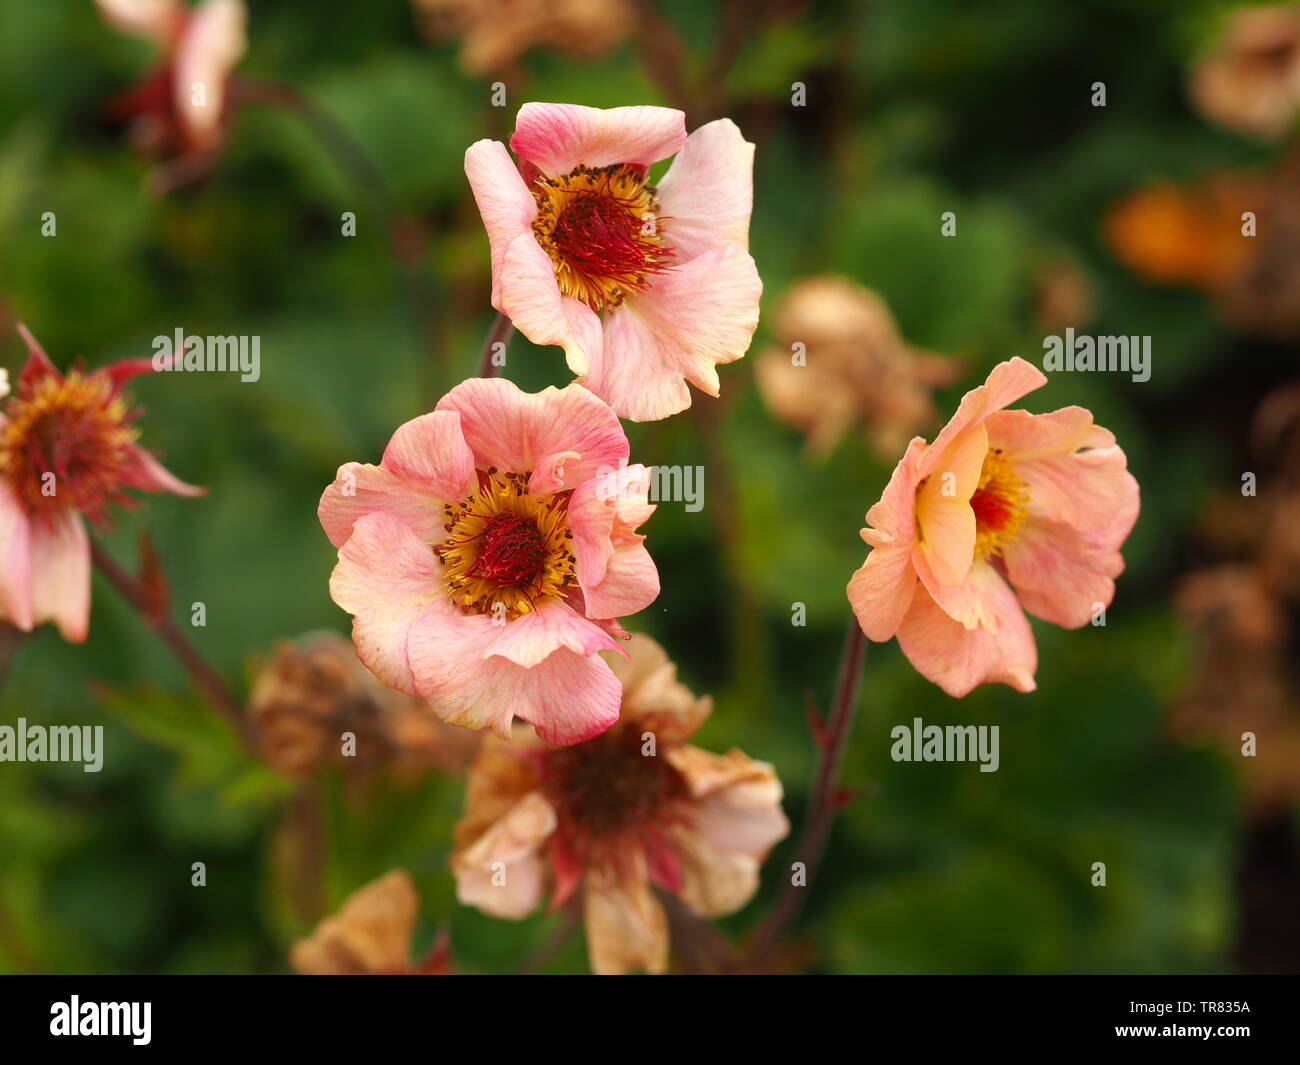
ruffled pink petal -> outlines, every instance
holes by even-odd
[[[618,720],[622,688],[609,666],[599,655],[584,657],[563,649],[553,653],[538,666],[526,671],[519,690],[520,698],[515,710],[516,714],[533,725],[540,739],[552,745],[569,745],[589,739],[604,732]]]
[[[534,791],[526,794],[471,845],[452,859],[458,900],[494,916],[509,919],[521,919],[539,907],[545,888],[544,844],[557,827],[555,810],[540,792]]]
[[[408,524],[392,513],[376,512],[360,516],[353,525],[351,535],[339,550],[339,560],[330,578],[330,593],[335,603],[353,616],[353,637],[360,660],[386,684],[409,694],[418,694],[407,649],[413,627],[425,614],[444,614],[453,611],[442,585],[435,556]]]
[[[105,22],[120,32],[147,38],[161,45],[166,45],[185,19],[185,6],[178,0],[95,0],[98,9]]]
[[[585,740],[606,730],[618,717],[621,687],[599,655],[587,657],[563,647],[551,653],[537,665],[526,668],[489,651],[503,630],[487,615],[438,616],[429,611],[411,627],[408,649],[417,692],[445,722],[473,729],[490,728],[504,740],[510,740],[512,718],[517,715],[532,724],[541,739],[550,744],[567,745]]]
[[[207,489],[185,483],[171,473],[148,450],[132,444],[129,449],[127,462],[122,475],[122,483],[127,486],[147,491],[164,492],[187,497],[199,497],[207,494]]]
[[[651,604],[660,594],[660,581],[656,565],[644,546],[637,544],[617,547],[609,560],[603,580],[595,586],[584,587],[586,607],[593,618],[617,618],[637,613]]]
[[[333,482],[323,491],[317,514],[332,543],[339,548],[346,542],[357,519],[368,513],[385,512],[401,518],[426,544],[442,541],[446,519],[441,505],[463,499],[475,486],[473,456],[460,430],[459,415],[454,412],[432,412],[400,425],[386,448],[381,465],[347,463],[340,467]]]
[[[650,517],[656,508],[647,502],[652,471],[643,465],[635,464],[607,472],[580,485],[570,498],[568,510],[569,529],[572,533],[577,576],[585,591],[597,587],[605,578],[608,567],[617,547],[638,545],[644,539],[633,531]],[[592,616],[614,617],[619,615],[609,614]]]
[[[691,400],[687,380],[712,397],[720,392],[716,366],[743,357],[757,325],[762,284],[752,257],[737,246],[709,250],[655,278],[648,290],[636,294],[606,318],[603,351],[592,359],[590,373],[581,383],[607,401],[621,416],[634,421],[659,420],[689,407]]]
[[[462,430],[479,468],[496,467],[505,471],[528,472],[549,456],[572,450],[580,457],[565,461],[561,485],[567,490],[604,471],[614,469],[625,463],[629,452],[628,442],[615,413],[587,390],[573,385],[560,389],[550,387],[537,394],[525,393],[507,379],[473,379],[460,383],[441,399],[436,409],[459,411]]]
[[[970,630],[944,612],[920,583],[915,587],[912,605],[898,630],[899,645],[916,669],[954,698],[963,697],[980,684],[1001,682],[1023,692],[1034,691],[1037,651],[1030,626],[1010,587],[987,562],[979,561],[972,568],[968,580],[982,600],[979,623]]]
[[[323,491],[318,507],[318,517],[332,544],[341,548],[351,535],[355,522],[367,514],[383,512],[399,518],[425,543],[433,543],[445,538],[446,518],[440,507],[441,502],[431,495],[420,492],[416,486],[381,466],[351,462],[339,467],[335,480]]]
[[[551,602],[533,612],[508,621],[497,629],[498,635],[484,650],[483,655],[502,657],[524,668],[536,667],[556,649],[565,648],[581,656],[589,656],[601,650],[617,648],[619,643],[603,630],[562,602]]]
[[[684,112],[655,106],[630,106],[602,109],[568,104],[526,103],[519,110],[510,145],[515,154],[533,163],[544,175],[555,176],[569,172],[579,164],[595,167],[624,163],[648,166],[681,150],[686,140]]]
[[[448,501],[460,500],[475,487],[474,457],[461,431],[460,416],[457,412],[439,410],[420,416],[401,425],[393,435],[385,449],[381,464],[398,476],[423,487],[432,498]]]
[[[33,629],[31,546],[31,524],[26,512],[8,483],[0,478],[0,616],[25,632]]]
[[[536,202],[503,144],[490,140],[479,140],[466,151],[464,164],[466,173],[488,236],[491,257],[492,290],[491,301],[494,307],[500,305],[500,275],[509,246],[516,238],[530,232],[537,210]]]
[[[580,453],[573,451],[565,451],[543,457],[538,461],[529,480],[528,489],[531,495],[547,495],[560,491],[564,483],[566,466],[570,460],[580,458]]]
[[[561,346],[565,349],[567,365],[578,375],[585,374],[592,360],[598,358],[603,342],[600,319],[585,304],[561,294],[551,260],[529,231],[518,237],[506,248],[498,279],[497,294],[493,305],[510,319],[515,328],[535,344]]]
[[[738,127],[729,119],[720,119],[698,128],[687,137],[684,146],[659,184],[659,209],[664,237],[676,253],[678,263],[683,263],[707,250],[733,245],[747,251],[752,201],[753,144],[745,141]]]
[[[54,621],[65,640],[75,643],[83,642],[87,637],[91,602],[90,547],[84,522],[77,511],[68,509],[56,514],[48,525],[45,521],[31,523],[30,541],[32,622]]]
[[[921,464],[919,471],[921,478],[929,476],[943,459],[949,442],[971,427],[982,422],[989,415],[1046,383],[1047,379],[1043,372],[1024,359],[1014,357],[995,366],[984,384],[976,387],[965,394],[956,412],[939,433]]]
[[[1114,579],[1124,571],[1124,561],[1119,551],[1097,542],[1070,525],[1036,516],[1024,524],[1013,541],[1004,546],[1002,553],[1008,576],[1026,610],[1043,619],[1066,628],[1078,628],[1092,620],[1097,605],[1109,606],[1115,591]]]
[[[204,0],[192,12],[184,30],[175,57],[174,103],[193,146],[202,149],[219,140],[228,77],[246,50],[246,11],[241,0]],[[197,85],[203,86],[203,104],[194,104],[194,92]]]

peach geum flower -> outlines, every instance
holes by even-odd
[[[637,529],[656,508],[647,503],[650,470],[626,465],[630,447],[616,415],[595,395],[575,385],[529,395],[503,379],[471,379],[449,391],[434,411],[398,427],[378,466],[347,463],[321,497],[319,518],[340,556],[330,584],[333,600],[354,616],[353,635],[361,660],[387,685],[426,699],[444,721],[509,736],[515,714],[532,723],[548,743],[571,744],[605,731],[618,717],[620,689],[613,672],[595,652],[619,646],[620,616],[641,610],[659,595],[658,573]]]
[[[867,638],[883,642],[897,634],[901,648],[919,672],[957,698],[983,683],[1003,682],[1021,691],[1033,691],[1038,651],[1022,608],[1045,620],[1072,629],[1090,622],[1098,605],[1108,606],[1124,562],[1119,550],[1135,523],[1139,508],[1139,488],[1110,432],[1094,424],[1091,412],[1077,406],[1039,415],[1003,408],[1046,382],[1044,373],[1018,357],[994,367],[985,384],[968,392],[932,444],[914,437],[860,534],[873,550],[848,584],[848,597]]]
[[[640,968],[659,973],[666,969],[669,943],[666,915],[652,888],[675,893],[690,910],[703,917],[723,916],[741,908],[756,893],[760,863],[790,827],[780,807],[781,785],[770,765],[753,761],[737,749],[720,756],[686,743],[710,714],[711,699],[694,697],[676,678],[675,667],[653,639],[633,634],[627,660],[605,653],[623,685],[623,713],[619,724],[594,740],[563,749],[487,738],[470,772],[465,815],[456,827],[452,863],[459,899],[497,917],[521,919],[536,909],[549,886],[552,908],[582,900],[591,966],[599,974],[617,974]]]
[[[182,0],[95,0],[104,20],[119,31],[148,39],[157,45],[163,56],[157,68],[114,102],[114,110],[131,123],[131,131],[138,144],[147,151],[186,156],[204,154],[221,144],[229,114],[227,83],[231,72],[246,51],[246,11],[242,0],[205,0],[192,9]]]
[[[482,140],[468,148],[464,165],[486,227],[491,252],[492,304],[535,344],[563,346],[570,369],[622,417],[637,421],[658,420],[691,406],[687,380],[713,397],[720,393],[716,365],[743,357],[757,325],[761,282],[747,246],[752,197],[753,147],[728,118],[708,123],[686,137],[683,112],[649,105],[600,109],[572,105],[529,103],[521,107],[510,143],[517,165],[501,142]],[[676,158],[656,188],[647,181],[647,167],[676,153]]]
[[[24,325],[17,326],[29,353],[14,393],[0,405],[0,616],[25,632],[45,621],[54,621],[65,639],[81,643],[87,636],[91,591],[89,539],[82,516],[99,525],[106,521],[109,504],[127,504],[124,489],[130,488],[189,496],[204,495],[204,490],[181,482],[135,442],[139,434],[132,423],[141,411],[133,410],[121,387],[132,377],[152,370],[150,358],[123,360],[87,373],[75,368],[63,377]]]

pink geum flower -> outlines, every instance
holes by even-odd
[[[131,132],[139,145],[152,153],[185,156],[206,155],[221,144],[229,118],[228,77],[246,50],[246,11],[242,0],[204,0],[192,9],[182,0],[95,0],[105,22],[122,32],[154,41],[163,55],[158,66],[113,103],[114,111],[131,122]]]
[[[481,140],[467,150],[464,165],[486,227],[491,252],[492,304],[535,344],[563,346],[569,368],[622,417],[637,421],[659,420],[691,406],[687,380],[713,397],[720,393],[716,365],[742,358],[756,329],[762,285],[748,247],[754,148],[728,118],[708,123],[686,136],[683,112],[649,105],[603,109],[530,102],[520,109],[510,142],[517,164],[499,141]],[[676,153],[676,158],[657,187],[647,184],[647,167]]]
[[[497,917],[520,920],[536,910],[549,888],[552,908],[574,903],[582,906],[591,966],[598,974],[617,974],[643,968],[658,974],[667,968],[669,941],[668,918],[654,889],[674,894],[696,916],[710,918],[731,914],[746,904],[758,889],[761,863],[790,827],[781,807],[782,787],[771,765],[753,760],[736,748],[722,756],[688,743],[712,711],[710,698],[696,698],[676,677],[676,668],[656,641],[636,633],[626,660],[606,653],[622,684],[623,717],[613,729],[588,742],[562,749],[548,748],[526,736],[511,744],[489,736],[469,772],[465,813],[457,825],[451,862],[460,901]]]
[[[135,442],[139,434],[132,423],[142,411],[132,408],[121,387],[132,377],[152,370],[150,358],[123,360],[87,373],[77,368],[62,376],[23,324],[17,328],[30,351],[14,392],[0,406],[0,617],[26,632],[44,621],[54,621],[65,639],[81,643],[87,636],[91,595],[90,548],[83,517],[102,525],[111,503],[127,504],[124,489],[131,488],[193,497],[205,491],[180,481]],[[0,380],[0,397],[7,392]]]
[[[573,744],[606,730],[618,717],[620,685],[597,651],[618,647],[623,631],[616,618],[642,610],[659,595],[659,575],[637,529],[656,508],[647,503],[650,469],[627,463],[630,448],[616,414],[592,393],[573,385],[529,395],[503,379],[471,379],[451,390],[432,411],[397,428],[378,466],[347,463],[321,497],[319,519],[340,557],[329,584],[334,601],[354,616],[353,635],[360,659],[387,685],[427,700],[439,716],[454,724],[509,736],[514,715],[531,723],[547,743]]]
[[[1044,373],[1018,357],[994,367],[985,384],[968,392],[932,444],[914,437],[879,501],[868,511],[862,537],[873,548],[848,585],[848,596],[863,631],[874,642],[897,636],[902,649],[919,672],[957,698],[983,683],[1002,682],[1022,692],[1034,691],[1037,650],[1024,610],[1067,629],[1084,625],[1113,600],[1115,578],[1124,570],[1120,550],[1139,512],[1139,489],[1111,432],[1094,424],[1091,412],[1076,406],[1040,415],[1004,407],[1047,382]]]

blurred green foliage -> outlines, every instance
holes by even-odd
[[[1037,623],[1040,691],[1030,696],[990,687],[957,704],[916,674],[893,644],[870,647],[861,710],[842,781],[867,790],[843,814],[801,930],[821,971],[1077,972],[1211,970],[1226,967],[1233,922],[1230,869],[1240,819],[1237,784],[1215,754],[1176,748],[1162,735],[1162,710],[1184,677],[1187,648],[1166,604],[1170,581],[1188,558],[1190,523],[1209,493],[1234,476],[1237,440],[1188,413],[1259,394],[1277,369],[1250,359],[1199,297],[1144,286],[1115,264],[1098,242],[1099,215],[1115,196],[1149,178],[1261,161],[1261,149],[1206,127],[1184,104],[1182,74],[1219,6],[1206,2],[846,1],[797,5],[753,30],[723,82],[731,113],[758,142],[752,246],[765,282],[765,313],[797,277],[837,270],[883,293],[910,343],[964,358],[963,378],[939,397],[944,412],[998,360],[1042,353],[1032,296],[1033,272],[1046,255],[1070,257],[1091,281],[1095,333],[1151,334],[1157,370],[1146,385],[1114,375],[1060,375],[1026,404],[1036,411],[1084,403],[1120,438],[1143,490],[1143,509],[1107,626],[1065,633]],[[253,0],[245,73],[294,85],[342,125],[368,155],[423,243],[410,263],[397,261],[374,189],[359,188],[291,113],[254,104],[239,111],[226,154],[209,180],[157,201],[145,191],[145,170],[102,108],[150,62],[149,48],[103,27],[88,0],[0,5],[0,307],[27,323],[59,364],[149,354],[151,337],[176,330],[260,335],[263,373],[256,385],[204,374],[139,380],[144,442],[208,498],[153,497],[118,517],[105,542],[130,562],[139,530],[150,530],[169,578],[177,618],[204,601],[208,625],[191,631],[199,650],[245,694],[250,664],[281,638],[347,623],[326,589],[334,555],[315,518],[317,496],[342,461],[376,461],[391,431],[474,370],[489,321],[487,247],[460,163],[470,141],[505,133],[517,102],[662,103],[630,42],[594,62],[532,53],[505,115],[490,106],[488,83],[460,72],[454,44],[424,41],[403,0],[328,6],[305,0]],[[283,971],[290,941],[302,933],[270,857],[291,784],[245,759],[152,632],[97,578],[90,641],[69,647],[47,626],[22,644],[6,679],[0,719],[104,724],[108,756],[97,776],[69,766],[0,765],[0,971]],[[767,416],[747,360],[722,370],[721,469],[710,459],[695,415],[629,429],[636,461],[705,465],[709,491],[726,475],[736,486],[739,520],[722,533],[711,514],[665,504],[646,530],[664,582],[660,601],[629,623],[663,641],[690,686],[718,700],[699,742],[775,762],[797,825],[813,763],[804,698],[828,702],[848,609],[843,588],[866,551],[857,531],[890,472],[855,436],[822,465],[809,465],[799,437]],[[549,918],[503,923],[457,905],[446,861],[462,783],[439,777],[355,796],[325,781],[327,905],[397,865],[411,870],[423,896],[417,951],[446,926],[461,970],[510,968],[548,934]],[[928,723],[1001,724],[1002,768],[891,762],[889,728],[919,715]],[[568,379],[560,352],[514,340],[507,375],[530,390]],[[715,6],[664,0],[698,65],[719,32]],[[725,927],[747,930],[781,879],[789,843],[776,848],[760,897]],[[10,330],[0,341],[0,365],[17,369],[22,348]],[[579,936],[550,967],[586,970]],[[958,213],[959,238],[940,237],[939,214]],[[339,237],[341,212],[357,212],[357,237]],[[1107,108],[1088,106],[1093,81],[1107,82]],[[207,863],[208,887],[190,887],[191,862]],[[788,106],[794,80],[808,85],[806,108]],[[43,211],[57,212],[58,238],[41,237]],[[1105,890],[1088,884],[1096,860],[1110,870]],[[790,626],[793,602],[808,604],[807,628]]]

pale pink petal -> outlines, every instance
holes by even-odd
[[[7,481],[0,477],[0,616],[24,631],[33,629],[31,548],[31,525],[27,514]]]
[[[385,449],[381,465],[425,490],[430,498],[456,502],[476,488],[474,457],[461,431],[460,416],[457,412],[437,410],[408,421],[397,429]]]
[[[227,78],[246,50],[246,12],[242,0],[204,0],[191,12],[175,56],[174,102],[178,113],[194,145],[201,148],[210,145],[218,136],[225,103]],[[196,91],[201,86],[202,103],[196,103]]]
[[[587,390],[572,385],[560,390],[552,387],[535,394],[525,393],[507,379],[473,379],[460,383],[441,399],[436,409],[460,411],[462,430],[479,468],[495,467],[517,473],[533,470],[539,462],[558,453],[572,451],[581,456],[565,461],[562,485],[568,490],[603,471],[615,469],[626,462],[630,448],[616,414]]]
[[[565,648],[579,655],[588,656],[602,650],[618,647],[618,641],[562,602],[550,602],[535,611],[506,622],[497,628],[498,636],[484,649],[483,657],[499,656],[525,668],[537,666],[555,650]]]
[[[458,900],[499,918],[521,919],[536,909],[541,901],[545,887],[545,869],[542,847],[555,829],[557,821],[554,809],[539,791],[528,793],[471,845],[453,858]]]
[[[585,880],[585,921],[591,967],[597,975],[618,975],[641,969],[657,975],[667,969],[669,937],[666,915],[651,891],[644,858],[638,850],[634,857],[614,871],[599,865],[589,870]]]
[[[912,606],[898,630],[899,645],[916,669],[952,696],[961,698],[982,683],[1002,682],[1022,692],[1034,691],[1037,652],[1030,626],[1010,587],[987,562],[979,561],[972,568],[968,580],[976,589],[983,605],[978,624],[970,630],[944,612],[921,584],[916,585]]]
[[[1103,608],[1110,604],[1115,590],[1114,578],[1123,573],[1124,561],[1118,550],[1094,540],[1071,525],[1041,517],[1033,517],[1023,525],[1013,540],[1004,546],[1002,553],[1008,576],[1026,610],[1045,620],[1066,628],[1077,628],[1091,621],[1099,603]]]
[[[354,617],[353,637],[360,659],[385,683],[409,694],[418,694],[407,651],[413,625],[424,615],[453,612],[441,580],[437,561],[431,550],[403,520],[391,513],[375,512],[360,516],[353,525],[351,535],[339,551],[339,560],[330,578],[330,592],[334,602]]]
[[[516,238],[505,250],[493,306],[507,316],[518,330],[535,344],[562,346],[571,367],[583,373],[595,354],[588,346],[599,346],[600,324],[594,313],[585,304],[561,294],[551,260],[530,231]]]
[[[541,458],[537,463],[529,480],[528,489],[531,495],[547,495],[560,491],[565,481],[565,469],[569,460],[580,458],[580,453],[573,451],[563,451]]]
[[[107,24],[120,32],[147,38],[165,46],[185,19],[185,7],[181,0],[95,0],[97,8]]]
[[[1018,356],[994,366],[984,384],[976,387],[965,394],[956,412],[938,435],[920,465],[919,472],[921,477],[929,476],[943,458],[949,443],[972,426],[983,422],[986,417],[1045,384],[1047,379],[1041,370]]]
[[[528,160],[547,176],[557,176],[569,172],[579,164],[595,167],[624,163],[648,166],[681,150],[686,140],[684,112],[655,106],[628,106],[604,109],[576,105],[529,102],[520,107],[510,145],[516,155]]]
[[[487,614],[440,618],[429,612],[412,625],[408,647],[417,691],[445,721],[468,728],[490,728],[503,739],[510,739],[512,718],[517,715],[532,724],[543,741],[560,746],[579,742],[605,731],[618,717],[621,689],[609,668],[597,654],[587,658],[566,648],[554,651],[537,665],[526,669],[499,655],[484,656],[501,631]]]
[[[488,614],[465,614],[450,605],[446,612],[435,606],[412,621],[406,646],[416,694],[425,699],[439,717],[453,725],[476,730],[489,728],[503,739],[510,740],[514,717],[531,673],[502,657],[484,658],[486,652],[501,631]],[[570,654],[563,650],[554,654]]]
[[[490,140],[479,140],[466,151],[464,165],[467,176],[488,236],[491,257],[492,290],[491,301],[494,307],[500,304],[500,275],[508,248],[515,239],[529,232],[537,212],[537,203],[502,143]]]
[[[354,522],[364,514],[383,511],[403,519],[426,544],[443,540],[445,528],[444,503],[460,501],[476,487],[473,456],[461,433],[458,413],[436,411],[408,421],[397,429],[385,450],[381,465],[348,463],[340,467],[333,482],[323,491],[317,514],[333,545],[342,546],[350,534]]]
[[[597,585],[584,588],[586,607],[593,618],[618,618],[637,613],[652,603],[660,593],[660,582],[657,568],[646,548],[638,544],[617,547],[610,559],[603,580]]]
[[[593,618],[614,618],[637,612],[649,605],[658,595],[660,586],[657,570],[636,529],[656,508],[647,502],[652,471],[638,464],[611,471],[579,486],[570,499],[569,521],[578,578],[584,595],[586,612]]]
[[[607,401],[621,416],[634,421],[658,420],[686,409],[691,401],[687,380],[714,397],[720,392],[716,365],[740,359],[748,349],[757,321],[762,284],[752,257],[736,246],[707,250],[686,263],[655,277],[647,291],[636,293],[606,318],[603,350],[591,362],[591,371],[582,383]]]
[[[207,494],[207,488],[190,485],[171,474],[148,450],[131,444],[127,464],[122,473],[122,484],[146,491],[167,492],[184,497],[199,497]]]
[[[341,548],[351,535],[354,523],[367,514],[382,512],[400,518],[424,543],[431,544],[445,539],[446,516],[441,509],[443,503],[453,500],[441,500],[381,466],[351,462],[340,466],[335,479],[323,492],[318,507],[318,517],[332,544]]]
[[[529,670],[519,670],[524,676],[515,713],[534,726],[540,739],[552,745],[571,745],[601,734],[618,720],[622,689],[607,663],[598,655],[583,657],[565,649],[554,652],[539,665]]]
[[[678,263],[683,263],[707,250],[730,244],[747,251],[752,201],[753,144],[745,141],[738,127],[729,119],[718,119],[692,132],[659,185],[659,213],[665,240],[675,250]]]
[[[936,580],[939,587],[929,587],[932,594],[963,581],[973,561],[977,532],[977,521],[970,501],[979,481],[988,446],[987,434],[982,424],[977,423],[946,442],[941,455],[936,456],[934,447],[927,452],[924,463],[931,471],[917,491],[915,509],[919,540],[913,551],[914,563],[921,578],[929,586]]]
[[[53,620],[65,639],[74,643],[83,642],[87,636],[91,601],[90,546],[84,522],[77,511],[68,509],[60,512],[51,519],[32,523],[30,537],[32,620],[34,624]]]

